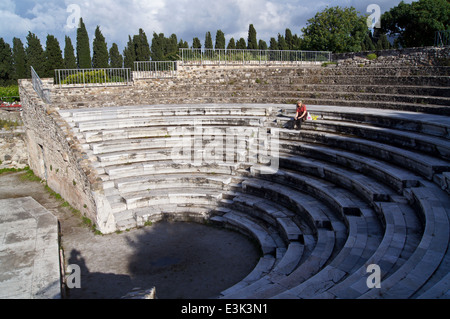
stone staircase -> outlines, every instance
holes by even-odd
[[[449,298],[450,242],[450,121],[448,116],[377,108],[318,105],[308,105],[308,109],[318,119],[305,122],[299,131],[284,128],[295,112],[294,105],[278,104],[184,104],[142,105],[96,108],[60,109],[59,113],[68,123],[102,182],[118,231],[165,219],[188,221],[207,222],[243,232],[258,241],[261,252],[260,261],[246,278],[221,293],[217,298]],[[439,75],[440,70],[419,68],[408,72],[408,80],[438,85],[449,77]],[[371,264],[378,264],[382,270],[381,289],[367,287],[367,267]],[[262,131],[277,138],[266,155],[255,151],[253,145],[266,145],[268,141],[258,135]],[[447,108],[448,91],[434,87],[429,90],[435,92],[443,108]],[[232,159],[220,152],[220,147],[232,134]],[[325,68],[331,80],[347,87],[336,73],[339,69]],[[288,80],[299,83],[303,77],[313,75],[314,70],[308,70]],[[366,81],[361,70],[357,81]],[[404,70],[391,70],[393,77]],[[385,73],[384,86],[391,75]],[[401,87],[405,95],[411,88]],[[426,87],[420,86],[424,93],[428,92]],[[281,76],[278,81],[288,81]]]
[[[308,105],[332,105],[388,109],[449,115],[450,95],[450,67],[403,67],[287,67],[251,67],[231,69],[217,66],[209,68],[193,68],[189,70],[179,71],[177,77],[168,79],[135,80],[131,87],[101,87],[81,89],[53,89],[52,94],[54,105],[63,108],[110,106],[161,104],[202,104],[209,103],[242,104],[268,103],[273,104],[291,104],[300,98]]]

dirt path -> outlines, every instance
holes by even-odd
[[[25,173],[19,173],[7,173],[0,175],[0,199],[31,196],[59,219],[61,231],[61,242],[65,257],[65,264],[77,264],[81,269],[81,289],[69,289],[67,298],[78,299],[101,298],[101,299],[120,298],[136,287],[148,289],[155,286],[157,297],[161,299],[179,299],[214,298],[218,293],[244,278],[255,266],[259,258],[259,252],[252,241],[238,233],[222,229],[191,223],[171,223],[165,222],[157,223],[152,226],[133,230],[119,234],[95,235],[90,229],[83,225],[81,219],[73,214],[70,209],[62,207],[60,201],[51,196],[40,181],[24,181],[19,177]]]

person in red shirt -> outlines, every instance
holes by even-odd
[[[303,101],[297,101],[296,107],[297,106],[296,110],[296,114],[294,118],[294,128],[300,129],[301,127],[301,123],[307,120],[307,112],[306,105],[301,102]]]

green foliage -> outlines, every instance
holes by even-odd
[[[18,97],[19,95],[19,90],[18,85],[8,85],[10,86],[0,87],[0,97]]]
[[[79,28],[77,30],[77,43],[76,47],[77,51],[77,64],[79,68],[91,68],[92,66],[90,51],[89,36],[82,18],[80,18]]]
[[[229,41],[228,46],[227,44],[227,49],[234,50],[232,49],[236,49],[236,45],[234,37],[233,39],[232,37]]]
[[[48,35],[47,38],[45,54],[46,59],[45,64],[46,62],[46,69],[44,77],[52,77],[54,74],[54,69],[62,69],[64,66],[64,61],[62,56],[62,52],[60,48],[59,41],[52,35]]]
[[[65,35],[65,40],[64,59],[64,67],[67,69],[73,69],[77,68],[76,58],[74,52],[74,48],[71,41],[70,37],[66,36]]]
[[[236,49],[241,49],[243,50],[247,48],[246,42],[244,38],[240,38],[236,44]]]
[[[134,63],[136,60],[136,54],[133,41],[130,35],[129,38],[127,45],[124,50],[123,54],[124,58],[124,67],[133,69],[134,65]]]
[[[109,77],[105,70],[93,70],[91,71],[79,72],[66,77],[65,79],[61,81],[61,84],[72,84],[95,83],[104,83],[123,82],[126,80],[118,76]]]
[[[370,53],[372,54],[368,54],[367,57],[368,60],[373,60],[377,59],[377,55],[374,53]]]
[[[139,33],[133,37],[134,48],[135,48],[136,61],[149,61],[151,56],[153,58],[148,41],[147,37],[143,29],[139,29]]]
[[[339,53],[344,52],[354,52],[361,51],[361,44],[368,31],[366,21],[366,17],[359,15],[355,8],[328,7],[324,10],[316,14],[315,17],[309,20],[306,27],[302,29],[304,37],[303,42],[303,48],[308,50],[319,51],[330,51]]]
[[[256,30],[253,25],[252,23],[251,25],[250,23],[248,32],[247,49],[252,49],[250,50],[258,49],[257,34]]]
[[[201,49],[202,46],[200,41],[198,37],[196,37],[193,39],[193,43],[192,48],[197,49]]]
[[[105,39],[105,38],[102,33],[99,26],[98,25],[95,31],[95,37],[93,43],[93,56],[92,61],[94,69],[95,68],[108,68],[109,66],[109,56],[107,46]]]
[[[205,49],[213,49],[213,44],[211,34],[208,30],[208,32],[206,32],[205,37],[205,46],[204,44]]]
[[[226,43],[224,31],[223,33],[221,30],[217,30],[216,34],[215,43],[215,49],[225,49],[225,43]]]
[[[30,76],[30,69],[28,66],[25,50],[23,44],[21,40],[17,38],[13,38],[13,53],[12,58],[13,56],[14,78],[17,79],[22,79],[29,78]]]
[[[398,44],[404,47],[412,47],[431,46],[434,44],[435,32],[450,29],[450,2],[447,0],[420,0],[407,4],[402,2],[397,6],[384,13],[381,17],[381,31],[397,38]]]
[[[12,53],[10,45],[3,40],[3,38],[0,38],[0,85],[7,85],[12,84],[12,83],[14,79],[14,70],[12,66]]]
[[[27,43],[26,54],[29,65],[33,67],[37,74],[42,77],[47,73],[46,70],[45,54],[40,41],[38,37],[34,33],[29,32],[27,36]]]
[[[118,47],[116,43],[113,43],[110,49],[109,54],[109,63],[111,68],[122,68],[123,64],[123,58],[119,51]]]

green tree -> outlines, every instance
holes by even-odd
[[[202,45],[199,39],[200,38],[195,37],[193,40],[192,48],[195,49],[201,49]]]
[[[125,48],[124,49],[123,53],[124,61],[124,67],[133,69],[134,67],[134,62],[136,61],[136,57],[135,46],[132,38],[129,35],[129,39]]]
[[[0,85],[5,86],[13,84],[14,80],[14,72],[13,63],[12,52],[11,48],[9,44],[5,42],[3,38],[0,38]]]
[[[234,38],[231,38],[229,41],[229,42],[227,46],[227,50],[232,50],[236,49],[236,43]]]
[[[270,41],[269,50],[278,50],[278,44],[277,40],[273,37],[271,37]]]
[[[249,27],[248,34],[247,49],[250,49],[255,50],[253,49],[258,49],[257,34],[256,30],[253,25],[254,24],[250,24]]]
[[[288,27],[285,31],[285,39],[286,45],[288,50],[294,50],[294,38],[292,33],[290,29]]]
[[[163,33],[158,34],[154,31],[151,47],[151,59],[154,61],[164,61],[165,53],[165,38]]]
[[[135,49],[136,59],[136,61],[149,61],[152,56],[152,54],[147,37],[143,29],[139,29],[139,33],[133,37],[133,41]],[[162,35],[162,38],[164,38],[164,35]],[[160,60],[154,60],[157,61],[162,61]]]
[[[376,49],[372,39],[368,31],[365,36],[361,45],[361,50],[364,51],[372,51]]]
[[[302,29],[304,37],[304,47],[310,50],[319,51],[331,51],[339,53],[344,52],[356,52],[361,50],[361,44],[368,29],[366,21],[366,16],[359,15],[355,8],[327,7],[326,9],[316,14],[314,18],[308,20],[306,27]]]
[[[225,49],[226,42],[225,38],[225,34],[221,30],[217,30],[216,34],[215,43],[215,49]]]
[[[46,72],[45,77],[54,77],[54,69],[60,69],[64,68],[64,61],[62,55],[62,53],[59,42],[53,35],[48,35],[47,37],[45,54],[46,60]]]
[[[123,64],[123,58],[119,51],[118,47],[116,43],[113,43],[109,51],[109,64],[111,68],[122,68]]]
[[[260,39],[258,43],[258,49],[261,50],[267,50],[268,48],[267,44],[264,40]]]
[[[76,69],[77,67],[76,58],[74,52],[74,48],[70,37],[66,36],[65,35],[65,39],[64,58],[64,67],[67,69]]]
[[[178,49],[182,49],[187,48],[185,49],[189,48],[189,45],[187,41],[183,41],[181,38],[178,44]]]
[[[287,44],[285,39],[283,35],[279,34],[278,35],[278,50],[289,50],[288,44]]]
[[[382,34],[379,38],[377,43],[377,47],[380,47],[381,50],[385,50],[393,48],[392,47],[392,46],[388,39],[386,34]]]
[[[13,44],[12,55],[13,59],[14,77],[16,79],[22,79],[29,78],[30,76],[30,70],[27,62],[25,50],[22,41],[18,38],[13,38]]]
[[[211,35],[210,31],[206,32],[205,37],[205,43],[204,45],[205,49],[213,49],[213,43]]]
[[[450,29],[450,2],[447,0],[421,0],[408,4],[402,2],[397,6],[384,13],[381,17],[381,32],[397,38],[397,43],[404,47],[412,47],[431,46],[434,44],[435,34],[436,31],[441,31]]]
[[[46,72],[46,67],[45,54],[43,49],[39,38],[33,33],[29,32],[27,36],[27,45],[26,52],[27,60],[30,66],[33,67],[37,74],[41,77],[45,76]]]
[[[76,46],[77,56],[77,64],[79,68],[92,68],[91,54],[90,49],[89,36],[82,18],[80,18],[79,28],[77,30],[77,42]]]
[[[247,48],[246,42],[244,38],[240,38],[236,44],[236,49],[240,49],[242,50]]]
[[[178,60],[179,56],[178,55],[178,42],[176,34],[171,34],[171,35],[165,42],[165,53],[164,60],[173,61],[174,61]]]
[[[99,26],[97,26],[95,31],[95,35],[93,43],[93,55],[92,59],[93,67],[96,68],[108,68],[109,66],[109,55],[105,38],[102,33]]]

